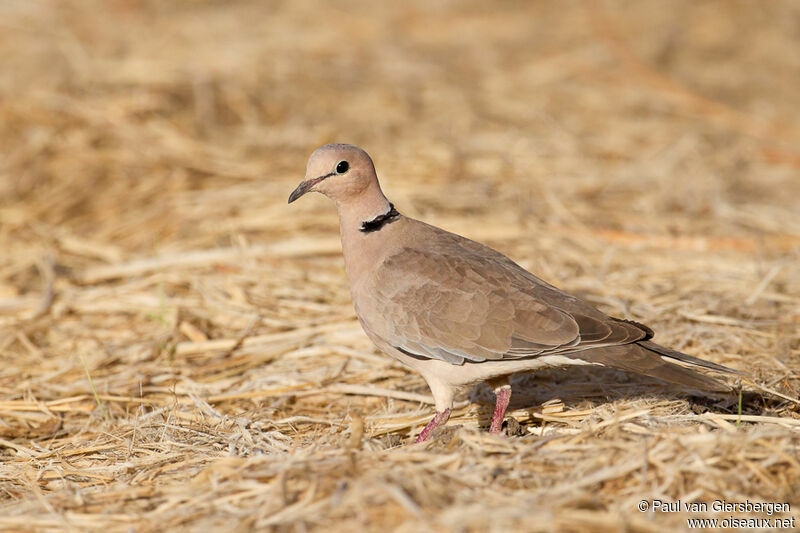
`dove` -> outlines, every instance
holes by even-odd
[[[419,373],[429,385],[437,412],[416,438],[419,443],[429,438],[433,430],[447,422],[458,390],[484,381],[495,390],[496,401],[489,432],[500,433],[511,395],[510,375],[572,365],[590,365],[620,369],[695,389],[726,390],[728,386],[691,368],[698,367],[729,374],[738,371],[653,343],[653,330],[637,322],[610,317],[587,303],[536,277],[501,253],[479,243],[401,214],[382,192],[372,159],[362,148],[345,144],[328,144],[315,149],[308,161],[305,177],[288,198],[289,204],[309,192],[319,192],[333,201],[338,211],[343,257],[353,305],[364,332],[380,350]]]

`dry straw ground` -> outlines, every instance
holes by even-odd
[[[798,410],[800,343],[800,4],[793,2],[437,2],[222,2],[5,0],[0,12],[0,529],[45,531],[282,530],[660,531],[686,528],[686,514],[639,513],[641,498],[709,502],[715,499],[790,502],[792,517],[800,511],[800,417]],[[651,324],[660,342],[748,372],[739,426],[735,394],[709,397],[612,371],[554,371],[517,380],[510,439],[485,434],[491,393],[479,387],[465,400],[444,432],[427,445],[410,444],[433,411],[424,381],[375,351],[355,321],[344,276],[334,208],[320,196],[285,205],[312,148],[333,140],[361,144],[373,154],[388,195],[402,212],[491,244],[555,284],[581,295],[607,312]]]

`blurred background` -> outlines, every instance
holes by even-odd
[[[145,1],[61,2],[5,0],[0,7],[2,70],[0,97],[2,157],[0,195],[4,239],[38,240],[53,230],[114,244],[123,255],[190,239],[193,247],[209,225],[220,239],[236,229],[237,216],[299,217],[286,231],[301,230],[303,214],[323,205],[318,197],[289,211],[281,200],[303,174],[306,157],[318,145],[332,141],[359,144],[373,155],[386,188],[409,196],[394,202],[417,214],[459,203],[511,219],[579,221],[590,225],[686,232],[699,235],[797,231],[800,152],[800,55],[793,53],[800,40],[800,11],[794,2],[591,2],[566,5],[556,2],[439,2],[431,3]],[[195,210],[183,191],[227,191],[226,200]],[[274,230],[266,221],[246,231]]]
[[[358,395],[271,396],[262,391],[332,382],[428,394],[421,378],[380,359],[357,326],[344,279],[335,208],[318,194],[285,205],[314,148],[329,141],[359,144],[373,156],[385,192],[401,212],[488,243],[543,277],[616,315],[650,323],[663,343],[752,373],[767,386],[796,397],[800,348],[800,2],[711,0],[562,2],[507,0],[493,2],[2,0],[0,9],[0,436],[30,455],[5,447],[6,474],[0,478],[7,516],[39,516],[42,526],[58,528],[64,515],[82,530],[108,524],[90,513],[113,513],[119,528],[185,527],[183,515],[198,513],[194,525],[321,525],[333,517],[345,524],[491,528],[533,513],[544,525],[583,515],[585,527],[630,525],[633,502],[650,486],[675,499],[700,486],[666,472],[667,459],[643,473],[616,469],[598,485],[563,486],[555,516],[541,490],[561,484],[565,472],[590,475],[599,457],[621,466],[640,459],[642,441],[614,434],[615,458],[577,448],[560,470],[530,461],[530,477],[503,477],[517,462],[486,463],[481,444],[454,445],[474,474],[441,493],[459,469],[438,463],[425,466],[440,483],[420,482],[401,457],[376,454],[405,442],[430,410],[389,429],[375,416],[407,411],[417,403]],[[278,461],[313,448],[330,466],[311,495],[307,472],[288,463],[247,463],[267,492],[230,499],[262,513],[248,523],[204,500],[173,503],[182,486],[197,498],[238,494],[241,480],[225,469],[213,489],[195,476],[219,457],[264,453]],[[770,446],[798,446],[796,432],[772,434],[756,473],[745,474],[734,459],[702,474],[718,488],[700,495],[714,500],[721,491],[761,498],[797,493],[798,463],[771,458]],[[648,429],[651,442],[663,441],[677,463],[739,450],[740,436],[677,447],[666,430]],[[354,412],[364,415],[364,461],[375,460],[373,474],[351,471],[338,451]],[[149,400],[152,414],[171,406],[170,423],[194,427],[164,443],[164,424],[125,402]],[[57,447],[82,450],[62,472],[42,474]],[[745,404],[754,413],[797,418],[792,402]],[[337,475],[375,499],[369,506],[333,481]],[[661,412],[690,416],[689,404],[660,399]],[[542,381],[527,406],[559,396]],[[338,511],[301,509],[325,498],[339,502]],[[603,417],[606,387],[584,416]],[[103,501],[97,487],[125,496]],[[137,518],[153,507],[160,510],[148,523]],[[273,486],[284,486],[281,502],[270,496]],[[145,486],[148,500],[125,490]],[[464,486],[503,487],[497,494]],[[70,467],[101,476],[81,478]],[[240,437],[252,422],[256,437]],[[240,344],[253,335],[263,344]],[[617,397],[614,409],[632,405]]]

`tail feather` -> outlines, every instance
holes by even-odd
[[[645,342],[601,348],[572,353],[567,356],[589,362],[649,376],[665,381],[701,390],[716,391],[730,391],[731,387],[715,379],[700,373],[692,369],[670,362],[664,358],[668,358],[723,372],[739,373],[726,367],[698,359],[667,348],[645,341]],[[656,349],[651,349],[649,345],[653,345]]]
[[[743,375],[744,373],[725,366],[721,365],[692,356],[657,344],[651,341],[640,341],[637,344],[651,351],[671,359],[681,362],[705,368],[719,372]]]

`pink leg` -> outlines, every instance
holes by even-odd
[[[508,384],[495,390],[496,396],[496,403],[489,431],[493,434],[497,434],[501,432],[503,420],[510,401],[511,392],[511,388]]]
[[[426,426],[421,432],[418,436],[415,443],[423,442],[427,440],[434,429],[443,424],[449,419],[450,413],[452,411],[448,408],[442,412],[437,412],[433,418]]]

